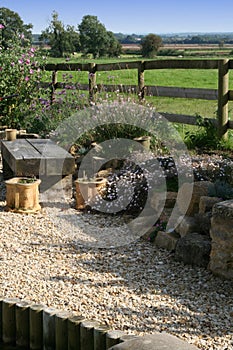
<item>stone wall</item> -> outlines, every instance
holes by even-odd
[[[195,182],[194,185],[188,183],[183,185],[179,191],[177,198],[175,198],[175,194],[168,193],[168,198],[176,199],[181,213],[183,214],[186,207],[187,193],[192,190],[192,197],[185,215],[181,220],[179,224],[175,227],[173,232],[160,231],[156,233],[154,242],[157,246],[168,250],[174,252],[174,258],[187,264],[198,266],[210,269],[212,273],[226,279],[233,279],[233,200],[223,201],[221,198],[208,196],[208,187],[211,183],[206,180],[201,182]],[[158,209],[159,201],[156,193],[151,202],[151,206],[155,209]],[[172,207],[168,205],[168,201],[166,201],[162,217],[166,217],[165,213],[171,214]]]
[[[221,277],[229,279],[233,279],[233,200],[229,200],[227,201],[221,202],[214,205],[212,214],[210,234],[212,241],[212,248],[211,250],[209,267],[212,272],[217,275]]]

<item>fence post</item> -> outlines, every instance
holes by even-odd
[[[144,88],[145,90],[144,81],[144,61],[140,61],[142,62],[139,62],[138,67],[138,92],[139,100],[143,100],[144,98]]]
[[[229,73],[228,71],[229,67],[229,60],[227,59],[223,59],[219,61],[218,74],[218,132],[219,138],[221,138],[225,140],[227,139],[228,121],[228,105]]]
[[[95,68],[96,64],[94,63],[89,63],[89,101],[92,102],[94,101],[95,94],[96,78],[96,73],[95,75],[96,70]]]
[[[50,101],[51,105],[53,104],[55,97],[55,93],[57,81],[57,71],[53,71],[52,74],[51,92],[51,96]]]

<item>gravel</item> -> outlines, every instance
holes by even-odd
[[[134,239],[120,248],[112,244],[122,232],[121,231],[127,219],[114,216],[107,216],[103,214],[81,213],[69,206],[54,204],[33,215],[18,214],[4,211],[5,203],[5,188],[1,172],[0,175],[0,260],[1,268],[0,272],[1,294],[5,298],[12,297],[27,300],[63,310],[71,310],[89,319],[94,319],[106,324],[112,329],[122,330],[129,334],[142,334],[165,331],[178,337],[202,349],[233,349],[233,294],[232,281],[222,281],[203,268],[191,267],[174,261],[173,255],[142,239]],[[102,227],[104,232],[100,239],[111,237],[108,249],[98,248],[95,242],[98,235],[93,237],[92,233],[100,233]],[[69,217],[69,220],[64,219],[64,215]]]

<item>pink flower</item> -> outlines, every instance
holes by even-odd
[[[22,64],[23,62],[22,58],[21,60],[20,58],[18,61],[19,64]]]
[[[28,65],[30,64],[30,59],[26,59],[25,63]]]
[[[27,76],[25,78],[26,83],[27,82],[28,82],[30,78]]]
[[[4,29],[6,27],[2,24],[0,24],[0,29]]]
[[[15,64],[15,62],[11,62],[11,66],[14,66]]]
[[[33,69],[31,69],[29,70],[30,74],[33,74],[34,73]]]

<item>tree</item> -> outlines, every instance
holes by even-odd
[[[81,51],[85,54],[92,54],[94,58],[102,56],[108,55],[112,57],[114,56],[118,56],[121,51],[121,46],[118,40],[114,36],[112,32],[106,30],[105,26],[98,20],[97,16],[87,15],[83,17],[82,21],[78,27],[79,29],[80,37]]]
[[[63,23],[59,19],[58,13],[54,11],[52,14],[52,19],[49,26],[43,31],[40,37],[40,41],[44,41],[49,44],[51,48],[50,52],[51,56],[56,57],[63,57],[65,53],[71,53],[79,50],[79,35],[73,26],[69,26],[65,27]]]
[[[122,52],[122,46],[118,40],[115,37],[113,33],[114,32],[108,31],[107,33],[108,37],[108,41],[107,54],[109,57],[118,57]]]
[[[14,12],[7,8],[1,6],[0,11],[0,24],[3,26],[1,36],[2,45],[4,49],[6,49],[14,36],[16,35],[20,35],[31,42],[32,40],[32,34],[31,29],[33,28],[32,24],[24,24],[23,20],[21,18],[18,13]]]
[[[141,52],[143,57],[152,58],[155,56],[156,56],[158,49],[161,47],[162,43],[162,39],[160,36],[153,34],[148,34],[142,39],[141,44],[141,48],[142,46]]]

